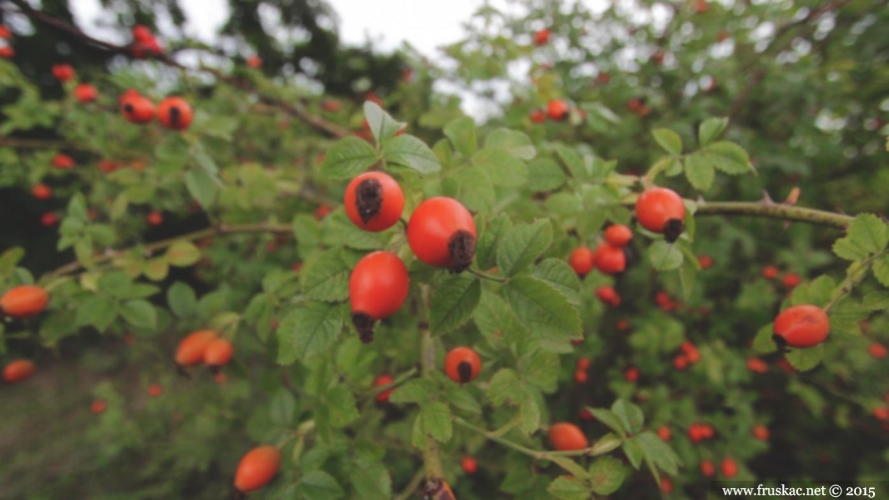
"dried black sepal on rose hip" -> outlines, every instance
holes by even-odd
[[[347,186],[344,198],[344,205],[348,217],[356,226],[367,231],[376,232],[385,230],[397,223],[401,217],[404,206],[404,195],[399,185],[392,177],[385,173],[377,171],[363,173],[353,178]]]
[[[351,307],[351,319],[363,343],[370,343],[373,339],[375,322],[386,318],[398,311],[408,296],[409,288],[409,276],[405,265],[396,254],[378,250],[367,255],[358,262],[350,275],[349,286],[349,295]]]
[[[476,226],[471,214],[463,205],[456,200],[446,197],[435,197],[423,201],[414,211],[408,223],[407,236],[410,248],[420,261],[435,267],[446,268],[452,273],[458,273],[468,269],[475,255],[476,236]]]
[[[676,241],[684,230],[685,207],[681,197],[675,192],[669,189],[657,187],[647,189],[639,195],[635,207],[635,215],[640,224],[649,231],[662,234],[668,243],[672,243]]]

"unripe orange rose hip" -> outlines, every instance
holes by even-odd
[[[814,346],[825,340],[829,333],[830,327],[828,316],[822,308],[812,305],[797,305],[782,311],[776,318],[773,325],[773,338],[779,346],[787,346],[797,348],[805,348]]]
[[[47,291],[40,287],[32,285],[20,285],[6,291],[0,298],[0,313],[15,319],[23,319],[35,316],[44,310],[49,300],[49,295]]]
[[[275,476],[278,472],[282,459],[282,455],[278,449],[272,446],[261,446],[253,449],[243,456],[237,467],[234,484],[239,491],[246,493],[259,489],[268,484]]]
[[[187,336],[180,342],[175,355],[175,359],[176,363],[183,367],[195,366],[204,362],[204,357],[208,347],[211,343],[218,338],[217,332],[210,330],[200,330],[192,333]]]
[[[556,423],[551,426],[548,432],[548,438],[551,445],[556,451],[571,451],[582,450],[588,447],[589,443],[587,438],[584,434],[576,425],[569,423]]]
[[[34,373],[35,369],[34,363],[28,360],[15,360],[5,365],[3,372],[3,381],[10,383],[15,383],[20,382],[30,377]]]

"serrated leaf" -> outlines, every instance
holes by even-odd
[[[581,337],[581,324],[579,314],[576,308],[572,306],[568,298],[546,282],[530,276],[519,276],[512,279],[504,288],[505,294],[513,309],[528,330],[546,340],[565,341]]]
[[[567,168],[571,175],[576,179],[581,180],[587,180],[590,176],[590,172],[587,170],[585,162],[582,156],[573,149],[565,145],[559,144],[555,146],[555,151],[558,157]]]
[[[557,162],[549,158],[538,158],[530,161],[527,165],[528,171],[528,180],[527,185],[532,191],[539,192],[552,191],[557,189],[564,185],[567,180],[567,177],[564,171]]]
[[[307,261],[302,269],[300,276],[303,293],[309,299],[327,302],[339,302],[348,298],[348,282],[351,269],[342,257],[341,250],[328,250]]]
[[[415,403],[423,405],[435,394],[435,384],[431,381],[427,379],[412,379],[397,387],[390,396],[390,402],[395,403]]]
[[[682,264],[684,259],[682,253],[675,244],[670,244],[663,240],[659,240],[650,245],[648,253],[649,259],[654,269],[662,272],[678,269]]]
[[[759,354],[768,354],[777,351],[777,345],[773,339],[773,324],[770,323],[760,328],[753,340],[752,348]]]
[[[885,254],[875,259],[872,265],[872,271],[877,280],[885,287],[889,287],[889,254]]]
[[[621,422],[621,421],[611,410],[599,408],[589,408],[595,419],[603,423],[621,436],[626,436],[628,431]]]
[[[701,146],[706,146],[719,136],[728,124],[728,118],[709,118],[701,123],[698,129],[699,143],[700,141]]]
[[[407,124],[396,121],[385,111],[378,105],[371,101],[365,101],[363,108],[368,125],[377,142],[381,143],[392,136]]]
[[[501,186],[512,187],[520,187],[526,184],[528,179],[528,171],[526,166],[523,161],[515,157],[504,149],[490,148],[486,148],[477,152],[472,156],[471,161],[473,165],[483,171],[491,180],[493,184]]]
[[[340,429],[349,425],[360,417],[354,397],[347,387],[343,385],[339,385],[329,390],[325,399],[330,415],[330,423],[333,428]]]
[[[416,137],[408,134],[404,134],[393,138],[383,146],[383,155],[384,159],[393,163],[410,168],[422,174],[428,174],[438,172],[442,168],[435,154],[425,143]]]
[[[624,440],[622,445],[622,449],[633,467],[638,470],[640,468],[644,455],[642,448],[635,437]]]
[[[597,459],[589,468],[589,474],[593,492],[602,495],[609,495],[615,492],[619,488],[626,478],[629,472],[620,460],[613,457],[605,456]]]
[[[432,300],[430,312],[430,328],[433,335],[441,335],[462,326],[471,316],[478,305],[481,295],[481,283],[477,277],[465,274],[460,274],[446,279],[438,286]]]
[[[213,206],[217,194],[217,183],[211,176],[202,170],[190,170],[185,175],[185,183],[190,195],[206,210]]]
[[[854,218],[848,227],[846,237],[859,249],[867,255],[873,254],[884,250],[889,242],[889,229],[883,221],[878,217],[872,214],[860,214]]]
[[[512,224],[507,215],[503,214],[495,218],[490,220],[483,229],[476,245],[476,262],[480,269],[486,270],[496,265],[496,250],[501,240],[508,232],[512,228]]]
[[[556,392],[560,363],[558,354],[548,351],[542,350],[538,350],[533,353],[519,360],[519,372],[525,381],[530,384],[537,387],[545,393],[549,393]]]
[[[349,470],[349,479],[356,492],[355,498],[359,498],[363,500],[391,500],[393,497],[391,489],[391,477],[385,466],[382,463],[365,460],[355,460]]]
[[[562,293],[566,295],[571,302],[576,305],[580,305],[580,281],[577,275],[567,262],[561,259],[553,258],[549,258],[544,260],[534,268],[534,276],[545,281]]]
[[[595,442],[590,449],[590,456],[598,456],[609,452],[620,447],[622,443],[622,439],[613,433],[608,433]],[[593,410],[587,406],[588,412]]]
[[[169,264],[166,258],[162,257],[160,258],[150,259],[144,263],[143,270],[144,275],[149,279],[153,281],[161,281],[165,279],[169,272]]]
[[[166,261],[171,265],[179,267],[185,267],[190,266],[197,262],[201,256],[201,252],[194,244],[187,240],[178,240],[167,249],[166,256]]]
[[[76,313],[76,323],[81,326],[85,326],[90,325],[94,327],[100,332],[104,333],[113,322],[118,313],[113,302],[99,295],[95,295],[86,300],[81,301],[78,305]]]
[[[729,175],[736,175],[746,173],[752,171],[752,165],[746,151],[737,144],[729,141],[720,141],[708,145],[699,152],[705,158],[717,169]]]
[[[487,392],[488,397],[494,406],[499,406],[503,404],[508,400],[516,402],[519,400],[518,396],[522,395],[522,384],[515,370],[507,368],[503,368],[496,372],[489,384]]]
[[[686,178],[693,187],[699,191],[706,191],[710,189],[715,177],[715,171],[713,167],[706,157],[698,153],[696,153],[686,157],[684,161]]]
[[[423,406],[421,410],[421,414],[424,430],[435,439],[442,443],[448,442],[452,436],[452,427],[451,414],[448,406],[443,403],[437,401]]]
[[[547,249],[552,242],[553,236],[552,227],[549,220],[541,219],[529,224],[525,224],[512,228],[504,237],[498,246],[497,253],[497,259],[498,271],[507,276],[512,276],[529,265]]]
[[[573,478],[565,477],[558,477],[547,487],[547,492],[555,498],[562,500],[587,500],[590,496],[588,488],[584,482]]]
[[[818,366],[823,358],[823,344],[819,344],[812,347],[804,349],[792,349],[786,356],[787,361],[799,372],[806,372]]]
[[[286,429],[292,425],[296,410],[296,401],[293,395],[286,389],[281,386],[274,394],[269,404],[269,409],[270,420],[279,427]]]
[[[521,132],[503,128],[500,128],[493,131],[486,137],[485,144],[486,148],[498,147],[504,149],[517,158],[528,161],[532,159],[536,156],[536,151],[530,138],[527,134]]]
[[[136,327],[143,328],[152,329],[156,327],[157,319],[156,311],[150,303],[144,300],[130,300],[119,305],[118,312],[128,323]]]
[[[520,405],[520,416],[522,420],[521,428],[524,433],[530,435],[539,429],[541,420],[541,412],[537,401],[535,397],[526,396],[522,401]]]
[[[679,458],[669,445],[662,440],[656,435],[649,430],[638,435],[635,439],[639,444],[646,459],[650,461],[654,466],[670,475],[675,476],[678,472],[678,468],[683,464]]]
[[[324,353],[335,343],[343,326],[343,313],[338,307],[326,304],[315,303],[295,309],[287,314],[281,322],[277,332],[279,344],[278,355],[278,363],[287,365],[299,360],[310,363],[314,361],[315,357]]]
[[[675,132],[666,128],[660,128],[652,131],[652,133],[657,143],[668,153],[674,155],[678,155],[682,153],[682,141],[680,136]]]
[[[494,187],[490,179],[484,172],[477,168],[463,168],[455,172],[444,181],[445,194],[461,201],[469,210],[481,212],[490,212],[493,208],[495,197]]]
[[[167,305],[176,316],[180,318],[185,318],[193,314],[197,303],[197,298],[195,293],[189,285],[182,282],[178,281],[172,284],[167,292]]]
[[[336,142],[326,153],[320,169],[322,175],[332,178],[351,178],[363,172],[376,163],[378,159],[376,152],[372,146],[365,141],[357,137],[347,137]]]
[[[443,131],[444,135],[450,140],[455,149],[467,158],[471,157],[475,152],[477,148],[477,141],[475,123],[471,117],[460,117],[449,122],[444,126]]]
[[[314,470],[305,474],[300,478],[295,491],[298,497],[307,500],[336,500],[345,496],[345,493],[334,477],[321,470]]]
[[[639,432],[644,422],[644,415],[639,407],[622,399],[618,399],[611,407],[611,411],[620,422],[622,427],[632,434]]]
[[[330,246],[344,246],[360,250],[373,250],[382,249],[391,237],[393,229],[379,232],[366,231],[358,227],[349,220],[344,210],[338,210],[324,218],[322,226],[322,242]]]

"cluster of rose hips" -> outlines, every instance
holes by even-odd
[[[792,290],[795,287],[800,284],[801,280],[800,276],[798,274],[791,272],[786,272],[781,278],[781,285],[788,291]],[[770,280],[774,280],[778,278],[780,273],[779,269],[776,266],[770,265],[763,268],[761,273],[763,277]]]
[[[154,35],[148,27],[141,25],[135,25],[132,29],[133,40],[131,44],[131,54],[135,57],[140,59],[150,55],[155,56],[159,56],[163,54],[163,49]]]
[[[11,59],[15,54],[13,47],[9,43],[12,38],[12,33],[9,28],[4,25],[0,24],[0,41],[2,41],[2,45],[0,45],[0,58]]]
[[[186,130],[190,125],[193,118],[193,110],[189,103],[180,97],[168,97],[161,101],[156,108],[153,102],[147,97],[142,95],[134,89],[128,89],[119,98],[120,109],[124,117],[133,124],[146,124],[152,121],[156,116],[163,126],[172,130]]]
[[[689,365],[696,364],[700,359],[700,353],[696,346],[691,341],[686,341],[681,344],[680,349],[681,352],[674,357],[673,364],[676,369],[681,371],[686,369]]]
[[[213,330],[206,329],[193,332],[180,341],[175,354],[175,362],[183,369],[193,367],[204,363],[213,373],[218,373],[221,368],[230,362],[233,357],[234,351],[232,343]]]

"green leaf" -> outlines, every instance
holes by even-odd
[[[675,132],[666,128],[660,128],[652,131],[652,133],[657,143],[668,153],[674,155],[678,155],[682,153],[682,141],[680,136]]]
[[[143,268],[144,275],[150,280],[155,281],[160,281],[165,279],[169,272],[169,264],[166,258],[160,257],[162,258],[157,258],[148,260],[144,263]]]
[[[884,286],[889,287],[889,253],[880,257],[875,259],[872,265],[872,271],[877,280]]]
[[[567,177],[564,171],[557,162],[549,158],[537,158],[529,162],[527,166],[528,170],[528,180],[527,185],[532,191],[539,192],[552,191],[557,189],[564,185],[567,180]]]
[[[495,266],[496,262],[496,250],[501,240],[512,227],[510,220],[504,213],[496,218],[490,220],[481,232],[481,234],[476,245],[476,261],[479,268],[485,270]]]
[[[657,240],[649,248],[649,259],[654,269],[663,272],[677,269],[683,264],[683,253],[677,248],[675,244],[670,244],[663,240]]]
[[[645,458],[651,462],[654,466],[670,475],[675,476],[678,472],[678,468],[682,465],[681,461],[668,444],[663,441],[656,435],[650,431],[646,431],[635,438],[641,448]]]
[[[473,414],[481,414],[482,411],[482,407],[469,390],[461,385],[448,384],[450,385],[446,390],[445,396],[450,403],[452,405],[458,409]]]
[[[736,143],[725,141],[721,141],[710,144],[705,147],[697,154],[701,154],[717,169],[729,175],[735,175],[750,172],[753,168],[747,152]]]
[[[152,329],[156,327],[157,319],[156,311],[150,303],[144,300],[130,300],[119,305],[118,313],[130,324],[136,327]]]
[[[467,158],[471,157],[477,148],[477,141],[475,123],[471,117],[462,117],[451,121],[446,124],[443,129],[443,133],[451,142],[456,150],[462,154]]]
[[[552,393],[556,391],[560,366],[559,355],[550,351],[538,350],[534,353],[519,360],[519,372],[524,380],[528,383],[539,388],[544,392],[548,393]]]
[[[474,154],[471,159],[472,164],[484,172],[491,180],[493,184],[501,186],[512,187],[520,187],[526,184],[528,179],[528,171],[526,166],[522,160],[518,159],[505,150],[501,149],[485,148]]]
[[[699,153],[689,155],[685,159],[685,170],[686,178],[693,187],[699,191],[706,191],[710,189],[715,177],[715,171],[712,165],[705,156]]]
[[[422,174],[428,174],[438,172],[442,168],[435,154],[425,143],[416,137],[408,134],[404,134],[394,138],[385,144],[383,148],[383,156],[387,161],[413,169]]]
[[[626,436],[628,431],[621,422],[621,421],[611,410],[599,408],[589,408],[596,420],[597,420],[610,428],[621,436]]]
[[[761,328],[760,329],[754,339],[752,347],[758,354],[768,354],[777,351],[777,345],[773,339],[773,324],[769,323]]]
[[[360,250],[373,250],[382,249],[391,237],[394,229],[378,232],[368,232],[358,227],[349,220],[344,210],[338,209],[324,219],[322,227],[322,242],[330,246],[345,246]]]
[[[463,325],[472,315],[478,305],[481,295],[481,283],[474,275],[461,274],[447,278],[437,288],[432,300],[430,312],[430,327],[433,335],[440,335],[451,331]]]
[[[520,225],[513,228],[506,234],[498,246],[497,253],[497,259],[498,271],[507,276],[512,276],[529,265],[547,249],[552,242],[553,234],[551,223],[546,219],[539,219],[533,223]]]
[[[423,405],[435,394],[435,386],[433,382],[427,379],[413,379],[408,381],[396,388],[390,397],[390,402],[395,403],[415,403]]]
[[[327,302],[339,302],[348,298],[348,282],[351,269],[345,261],[340,250],[328,250],[310,259],[305,263],[300,276],[303,293],[309,299]]]
[[[201,252],[194,244],[187,240],[178,240],[167,249],[166,256],[167,262],[172,265],[179,267],[185,267],[190,266],[197,262],[201,256]]]
[[[188,284],[178,281],[172,284],[167,292],[167,302],[168,306],[174,314],[180,318],[185,318],[190,316],[194,313],[197,303],[196,294]]]
[[[640,467],[643,459],[644,453],[636,437],[632,437],[623,442],[622,449],[633,467],[638,470]]]
[[[347,137],[336,142],[326,153],[320,169],[322,175],[332,178],[350,178],[362,173],[378,161],[377,153],[372,146],[365,141],[357,137]]]
[[[634,434],[640,431],[644,422],[644,416],[641,409],[637,406],[622,399],[618,399],[611,407],[611,411],[620,422],[622,427],[630,433]]]
[[[546,340],[562,340],[567,341],[581,336],[581,324],[578,311],[571,304],[567,297],[543,280],[529,276],[519,276],[512,279],[504,288],[505,294],[513,309],[522,321],[526,328]]]
[[[552,496],[560,500],[587,500],[590,496],[589,490],[586,484],[582,481],[573,478],[563,477],[558,477],[550,484],[547,490]]]
[[[355,421],[360,417],[354,397],[347,387],[343,385],[339,385],[329,390],[326,396],[326,401],[330,416],[330,423],[333,428],[340,429],[345,427]]]
[[[359,498],[363,500],[391,500],[393,497],[391,489],[391,477],[385,466],[381,463],[362,459],[353,462],[352,466],[350,467],[348,476],[351,483],[356,492],[355,498]]]
[[[205,209],[209,209],[213,204],[215,200],[217,192],[217,182],[208,174],[201,170],[190,170],[185,175],[185,180],[186,186],[191,196]]]
[[[823,344],[819,344],[812,347],[804,349],[792,349],[785,357],[795,369],[800,372],[806,372],[818,366],[823,358],[824,351]]]
[[[702,122],[699,127],[698,130],[699,141],[702,146],[706,146],[718,137],[726,127],[728,123],[728,119],[723,117],[724,118],[710,118]]]
[[[527,395],[522,401],[520,405],[520,416],[522,420],[522,429],[524,433],[530,435],[540,428],[541,418],[541,413],[536,398]]]
[[[515,370],[508,368],[502,368],[494,374],[488,386],[487,395],[494,406],[499,406],[510,400],[516,402],[520,400],[519,396],[522,395],[522,384]]]
[[[341,309],[335,306],[318,303],[314,303],[294,309],[281,320],[277,333],[279,343],[278,362],[285,365],[290,364],[298,360],[311,363],[315,357],[324,353],[335,343],[343,326]]]
[[[859,214],[848,226],[846,236],[836,241],[833,247],[834,254],[847,260],[862,260],[877,252],[884,250],[889,242],[889,230],[880,218],[872,214]]]
[[[307,473],[300,478],[296,489],[297,497],[307,500],[335,500],[344,497],[345,493],[334,477],[321,470],[314,470]]]
[[[620,447],[622,443],[622,439],[613,433],[608,433],[595,442],[590,449],[590,456],[597,456],[602,455]],[[587,406],[588,412],[593,410]]]
[[[14,270],[18,264],[25,255],[24,249],[20,247],[14,247],[4,251],[0,256],[0,278],[8,277]]]
[[[792,305],[809,304],[824,307],[830,300],[836,288],[836,283],[831,277],[824,275],[817,278],[810,283],[800,285],[794,288],[791,298]]]
[[[448,406],[443,403],[437,401],[423,406],[421,410],[421,414],[424,430],[435,439],[440,442],[445,443],[451,439],[452,435],[452,427],[451,414]]]
[[[700,266],[697,259],[692,259],[684,258],[679,271],[680,284],[682,292],[682,296],[685,301],[689,300],[695,284],[696,276],[699,270]],[[693,220],[693,217],[688,216],[685,220]]]
[[[580,305],[580,281],[577,275],[567,262],[561,259],[553,258],[548,258],[539,263],[534,270],[534,276],[545,281],[562,293],[575,305]]]
[[[395,120],[377,104],[371,101],[365,101],[363,108],[368,124],[377,142],[382,143],[387,139],[395,135],[398,130],[402,129],[406,124]]]
[[[620,460],[609,456],[605,456],[597,459],[589,468],[589,474],[593,492],[600,495],[609,495],[615,492],[619,488],[626,478],[629,472]]]
[[[532,159],[536,156],[536,151],[530,138],[527,134],[521,132],[499,127],[486,136],[485,145],[486,148],[503,148],[516,158],[527,161]]]
[[[590,177],[590,173],[587,168],[583,157],[573,149],[567,146],[558,143],[555,147],[556,154],[567,168],[571,175],[576,179],[581,180],[585,180]]]
[[[494,187],[489,177],[481,169],[474,168],[463,168],[455,172],[444,181],[445,194],[459,200],[470,210],[482,212],[490,212],[493,208],[495,197]]]
[[[296,401],[293,395],[286,388],[280,387],[275,393],[270,402],[270,418],[273,423],[282,428],[287,429],[293,424],[296,408]]]
[[[76,323],[80,326],[90,325],[95,327],[98,331],[104,333],[117,317],[117,311],[115,307],[115,303],[99,295],[95,295],[86,300],[81,301],[78,305],[76,313]]]

